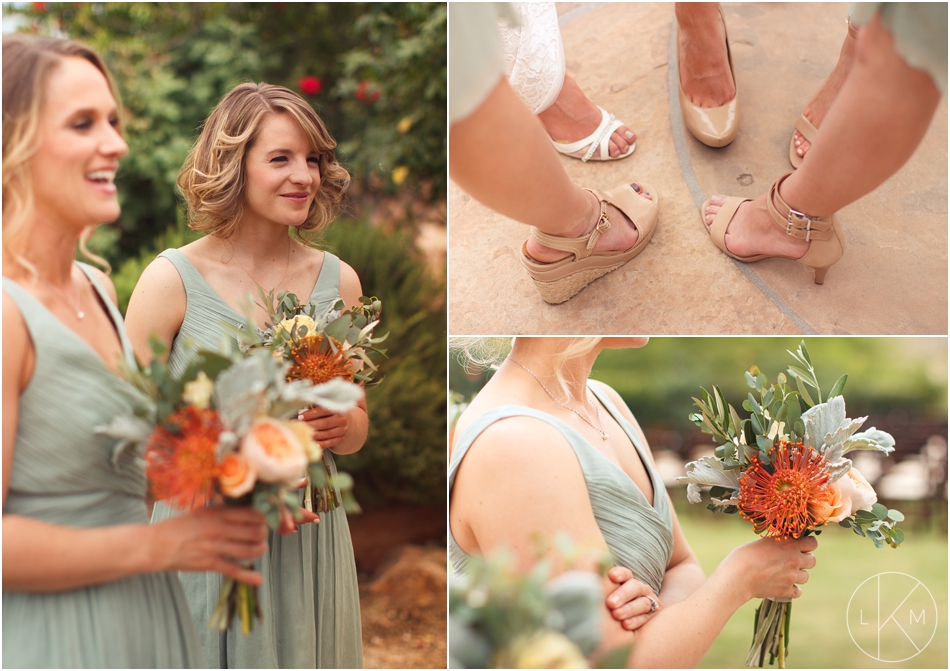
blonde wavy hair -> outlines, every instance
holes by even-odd
[[[3,36],[2,53],[2,111],[3,121],[2,198],[2,254],[4,262],[21,266],[35,274],[33,266],[13,250],[23,245],[34,206],[30,162],[41,144],[40,114],[45,101],[46,85],[51,74],[65,58],[74,57],[86,60],[103,74],[120,114],[118,130],[121,134],[121,99],[113,78],[99,54],[89,47],[69,40],[13,34]],[[87,227],[80,238],[80,248],[84,255],[109,270],[109,265],[104,259],[89,252],[85,244],[95,227]]]
[[[263,83],[244,83],[231,90],[212,112],[204,124],[200,136],[185,160],[177,181],[186,202],[190,229],[208,232],[223,238],[230,237],[244,216],[247,154],[259,135],[262,120],[267,113],[291,114],[307,136],[312,149],[318,153],[321,182],[304,223],[297,227],[298,231],[317,232],[327,227],[338,214],[350,181],[350,174],[338,163],[333,150],[337,145],[322,121],[309,104],[297,94],[284,87]]]
[[[514,344],[515,338],[453,337],[450,340],[450,350],[454,352],[468,374],[497,369],[508,356]],[[552,364],[557,381],[564,395],[569,397],[569,386],[564,374],[565,364],[575,358],[587,355],[595,348],[602,338],[598,337],[574,337],[564,339],[566,344],[553,355]],[[530,337],[522,340],[532,340]]]

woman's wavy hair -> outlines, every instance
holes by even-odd
[[[84,58],[102,73],[114,98],[120,115],[118,130],[121,134],[121,98],[112,76],[99,54],[87,46],[68,40],[19,34],[3,35],[2,48],[2,198],[2,252],[4,261],[19,265],[34,273],[33,266],[14,251],[28,231],[28,224],[34,207],[30,163],[41,143],[40,114],[45,101],[46,85],[51,74],[66,57]],[[86,250],[86,243],[94,228],[89,226],[80,237],[80,248],[87,257],[108,268],[108,262]]]
[[[190,229],[211,233],[222,238],[230,237],[244,216],[247,154],[259,135],[262,120],[268,113],[289,114],[296,120],[307,136],[313,150],[318,153],[321,184],[315,195],[305,222],[298,227],[298,231],[318,232],[328,226],[338,214],[350,181],[350,174],[338,163],[333,150],[337,145],[322,121],[309,104],[297,94],[287,88],[261,82],[241,84],[232,89],[215,108],[204,124],[200,136],[184,162],[177,181],[187,205]]]
[[[514,338],[490,337],[451,337],[450,348],[455,353],[466,372],[470,374],[478,373],[488,369],[497,369],[509,354],[514,343]],[[556,378],[562,391],[567,396],[569,392],[568,382],[564,375],[565,364],[575,358],[587,355],[595,348],[602,338],[598,337],[575,337],[566,339],[564,346],[551,359]]]

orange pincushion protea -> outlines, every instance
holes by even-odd
[[[291,347],[290,354],[293,364],[288,371],[288,380],[309,380],[315,384],[325,383],[336,378],[340,378],[346,381],[353,381],[353,369],[352,362],[342,354],[342,343],[332,337],[316,334],[312,334],[303,338]]]
[[[179,509],[198,508],[206,504],[214,494],[214,485],[220,471],[216,453],[219,435],[225,428],[217,411],[189,405],[170,415],[165,425],[177,426],[179,430],[174,432],[161,425],[152,432],[146,451],[147,473],[155,498]]]
[[[825,463],[824,456],[812,448],[799,443],[780,442],[768,452],[771,465],[765,465],[754,455],[749,468],[740,476],[739,511],[742,517],[752,522],[756,533],[766,532],[766,536],[778,539],[800,538],[804,531],[820,524],[813,512],[816,503],[825,501],[831,493],[825,488],[829,475],[823,471]]]

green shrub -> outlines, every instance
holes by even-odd
[[[335,223],[327,231],[326,247],[352,266],[361,279],[364,295],[376,295],[383,301],[384,311],[377,333],[390,332],[385,345],[389,357],[380,364],[385,380],[366,392],[371,424],[367,443],[359,453],[338,458],[339,468],[352,474],[356,481],[355,492],[362,505],[371,507],[391,500],[436,505],[445,504],[446,468],[446,316],[444,284],[431,276],[408,237],[400,233],[386,234],[361,222],[343,220]]]

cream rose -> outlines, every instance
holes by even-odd
[[[257,470],[259,479],[269,483],[283,483],[293,486],[305,475],[308,459],[304,448],[293,431],[283,423],[275,419],[264,417],[255,421],[241,443],[240,453]]]
[[[319,462],[322,458],[322,448],[313,438],[313,429],[305,422],[297,420],[291,420],[286,423],[297,437],[306,452],[309,463]]]
[[[220,466],[219,485],[223,494],[228,497],[237,498],[252,490],[257,478],[257,472],[251,463],[238,453],[230,453],[225,457]]]
[[[296,329],[302,326],[306,327],[306,335],[312,334],[315,329],[315,321],[305,314],[301,314],[289,319],[283,319],[280,323],[278,327],[297,338]]]

